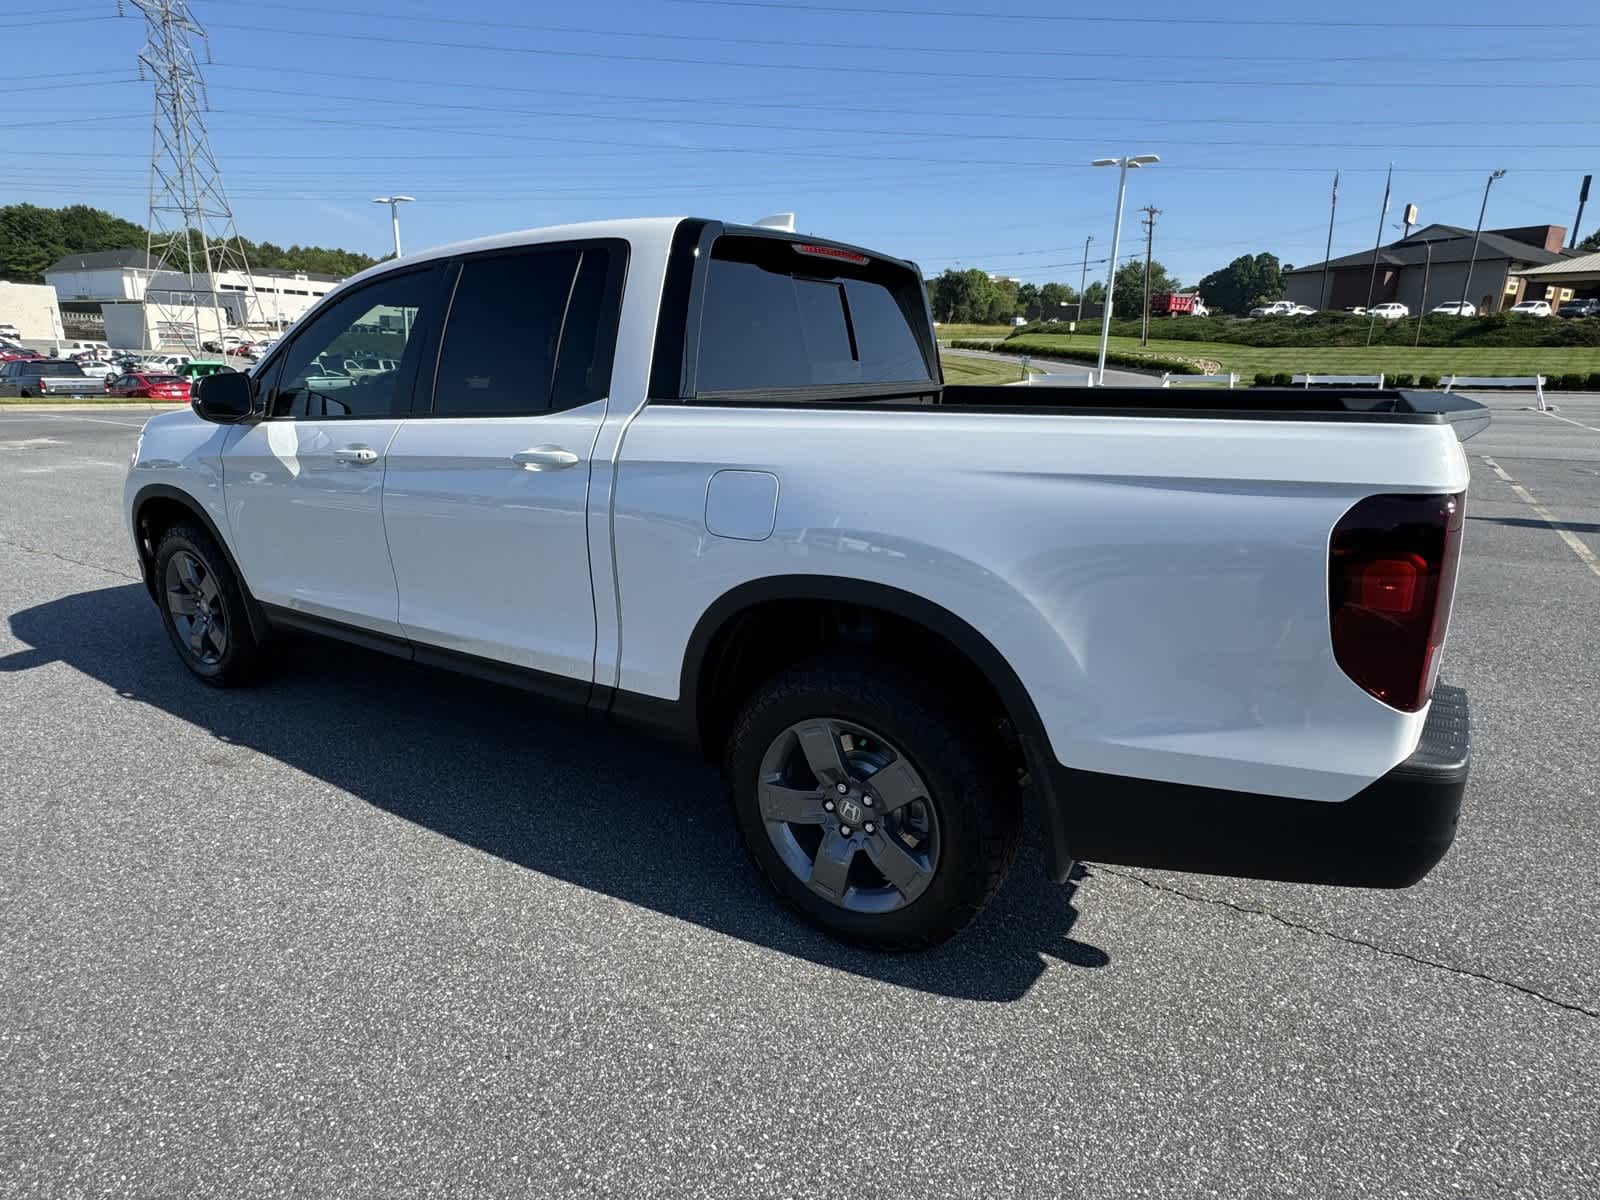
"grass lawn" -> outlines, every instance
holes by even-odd
[[[1219,343],[1152,339],[1147,351],[1160,356],[1210,359],[1221,363],[1224,370],[1237,372],[1248,382],[1257,373],[1388,374],[1402,373],[1447,375],[1557,375],[1600,371],[1600,347],[1419,347],[1284,347],[1262,348]],[[1049,345],[1082,349],[1095,343],[1088,336],[1042,335],[1028,338],[1029,344]],[[1137,338],[1111,337],[1110,350],[1132,352],[1140,350]]]
[[[1015,331],[1014,327],[1006,325],[966,324],[940,324],[935,327],[936,338],[941,341],[948,341],[954,339],[1004,339]]]
[[[1019,381],[1022,377],[1021,364],[953,355],[943,355],[941,359],[945,382],[954,385],[1000,385]]]

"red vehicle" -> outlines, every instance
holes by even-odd
[[[140,372],[108,377],[104,385],[107,395],[130,398],[139,398],[187,403],[190,399],[190,380],[176,375]]]

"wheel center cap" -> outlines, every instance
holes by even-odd
[[[855,825],[860,823],[863,810],[857,801],[851,798],[845,798],[840,800],[837,807],[839,816],[846,824]]]

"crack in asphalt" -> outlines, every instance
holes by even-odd
[[[54,551],[6,539],[0,537],[0,544],[5,546],[41,556],[53,558],[66,563],[84,567],[121,578],[137,581],[141,578],[135,574],[106,567],[102,565],[64,555]]]
[[[1293,930],[1308,933],[1369,950],[1387,957],[1504,987],[1559,1008],[1595,1019],[1600,1019],[1600,1011],[1578,1003],[1561,999],[1514,981],[1467,968],[1425,958],[1400,950],[1392,949],[1364,939],[1334,932],[1288,918],[1265,909],[1189,892],[1167,884],[1159,883],[1134,873],[1092,863],[1092,870],[1137,883],[1149,889],[1174,895],[1192,902],[1230,909],[1238,914],[1263,917]]]

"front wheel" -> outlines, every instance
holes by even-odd
[[[1015,787],[1004,782],[1004,757],[981,721],[962,716],[897,670],[830,661],[789,669],[758,690],[735,722],[726,763],[736,815],[745,843],[770,886],[807,919],[846,941],[881,949],[915,949],[941,943],[970,923],[998,888],[1014,855],[1021,827]]]
[[[181,523],[165,531],[155,552],[154,571],[163,623],[182,661],[194,675],[212,686],[229,686],[252,681],[263,656],[250,624],[242,589],[219,545],[204,528]]]

